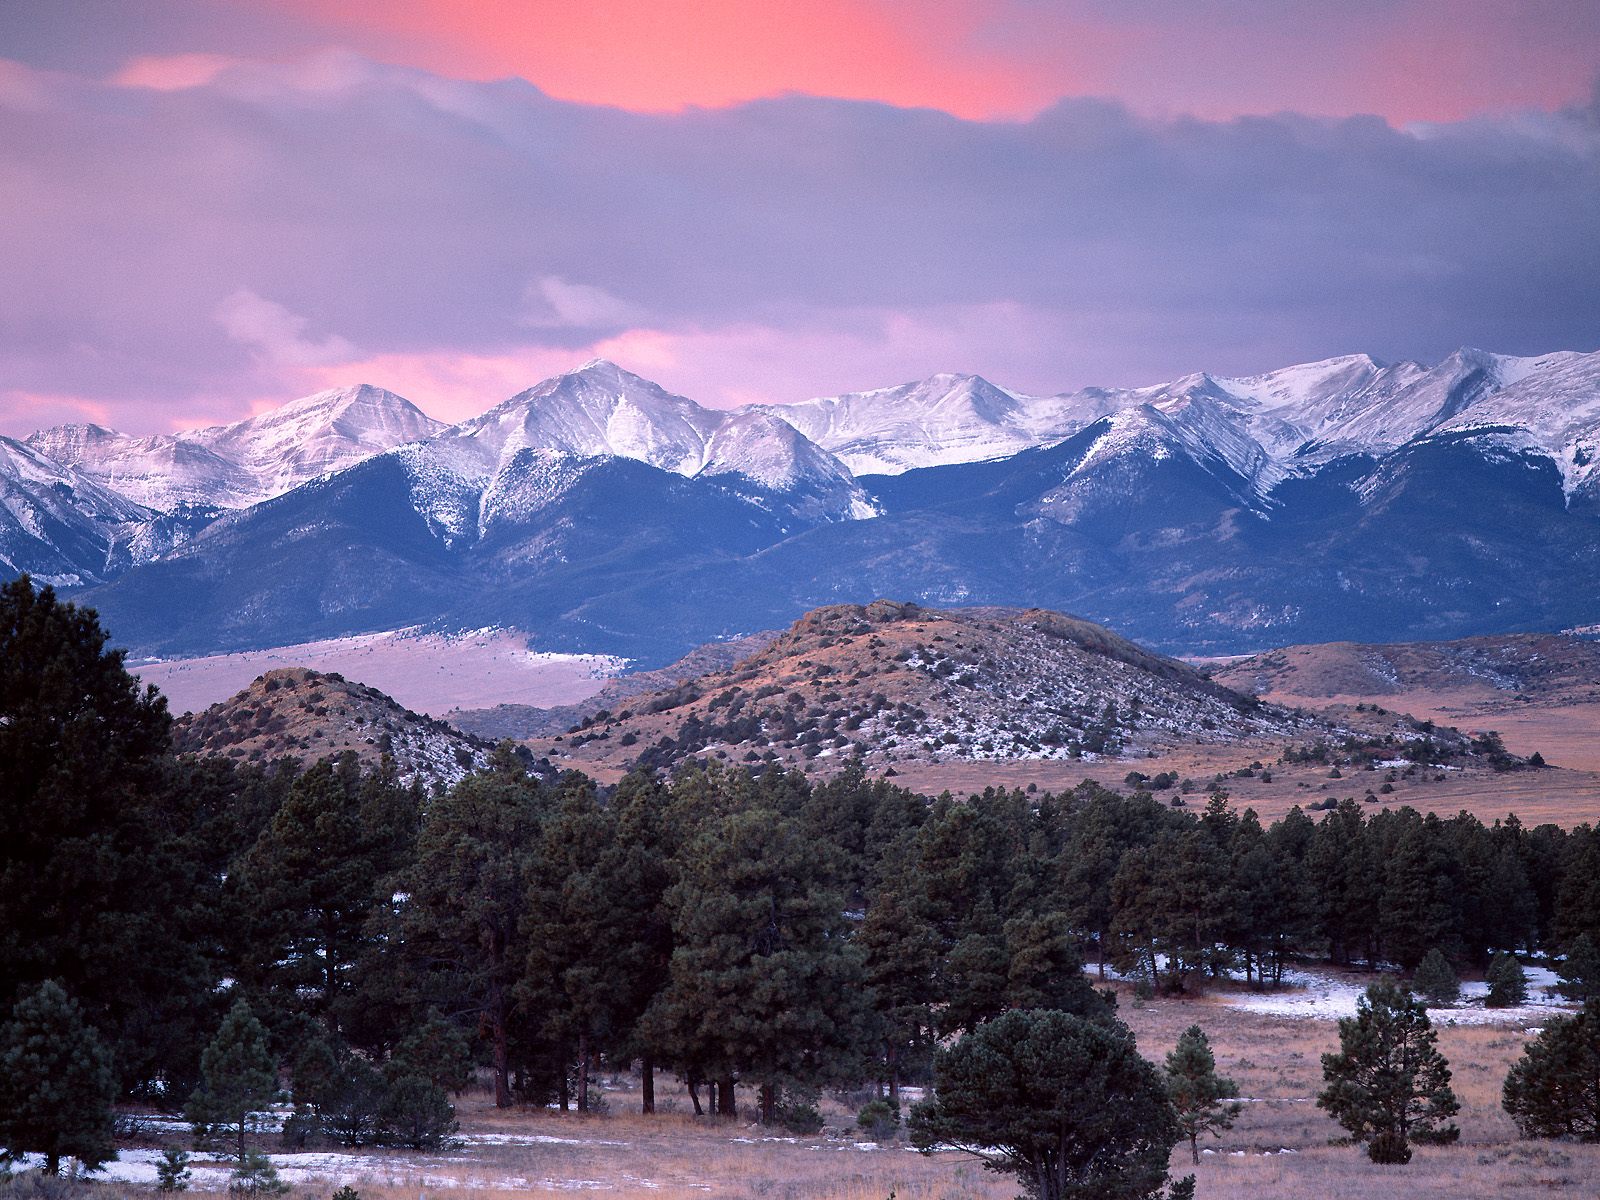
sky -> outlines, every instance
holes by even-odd
[[[710,406],[794,401],[960,370],[1030,393],[1148,384],[1202,370],[1237,376],[1337,354],[1435,361],[1465,344],[1513,354],[1600,349],[1600,2],[1564,0],[695,0],[0,0],[0,435],[82,420],[143,434],[236,420],[322,388],[368,382],[398,391],[438,418],[459,420],[591,357],[606,357]]]

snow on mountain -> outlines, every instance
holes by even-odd
[[[514,466],[552,480],[571,478],[571,466],[556,469],[561,456],[574,459],[625,458],[687,477],[740,477],[772,493],[804,493],[802,507],[819,519],[836,520],[871,516],[875,510],[844,464],[786,423],[761,413],[712,411],[604,360],[594,360],[571,372],[548,379],[434,438],[419,455],[429,459],[428,472],[452,475],[459,483],[445,490],[505,491],[495,484]],[[542,465],[531,468],[526,452],[534,452]]]
[[[103,578],[116,556],[118,535],[155,515],[148,510],[101,486],[81,473],[59,463],[22,442],[0,436],[0,572],[7,576],[27,571],[42,582],[66,587]]]
[[[42,431],[27,438],[27,445],[144,507],[167,512],[186,504],[232,509],[243,508],[281,494],[315,477],[340,470],[399,445],[431,437],[446,428],[403,398],[383,389],[365,384],[318,393],[237,423],[164,435],[133,437],[90,425],[65,425]]]
[[[777,416],[840,459],[856,474],[898,474],[911,469],[1008,457],[1024,449],[1061,440],[1112,410],[1097,393],[1085,392],[1053,397],[1033,397],[1009,391],[975,375],[939,374],[926,379],[870,391],[813,399],[795,404],[751,406],[747,411]]]
[[[1460,432],[1497,427],[1526,447],[1552,458],[1561,472],[1567,494],[1590,494],[1600,489],[1600,353],[1563,352],[1519,359],[1493,355],[1495,372],[1504,386],[1438,425],[1437,432]]]

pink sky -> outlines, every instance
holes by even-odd
[[[0,7],[0,434],[82,419],[143,433],[234,419],[327,385],[376,382],[448,420],[472,415],[546,375],[601,354],[710,405],[788,401],[964,369],[1026,391],[1145,383],[1200,369],[1240,374],[1341,352],[1431,358],[1467,342],[1512,352],[1591,348],[1600,324],[1594,198],[1600,174],[1600,4],[1583,0],[967,0],[388,0],[147,0],[14,0]]]

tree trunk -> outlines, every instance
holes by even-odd
[[[717,1084],[718,1096],[718,1113],[726,1119],[731,1120],[737,1118],[737,1103],[735,1095],[735,1083],[733,1077],[729,1075],[722,1078]]]
[[[648,1054],[641,1059],[642,1091],[642,1102],[641,1111],[645,1114],[653,1114],[655,1110],[655,1104],[653,1062]]]
[[[891,1044],[888,1049],[887,1056],[887,1063],[889,1070],[889,1097],[894,1106],[898,1108],[899,1103],[900,1083],[898,1069],[898,1047]]]
[[[60,1153],[50,1152],[45,1155],[46,1160],[44,1173],[49,1176],[55,1176],[59,1175],[60,1162]]]
[[[510,1108],[512,1103],[509,1083],[509,1061],[508,1038],[505,1019],[501,1006],[497,1001],[491,1014],[492,1058],[496,1108]]]
[[[761,1086],[760,1095],[761,1121],[764,1126],[771,1126],[776,1120],[776,1093],[775,1088],[771,1083],[766,1083]]]
[[[687,1080],[687,1086],[692,1102],[694,1112],[696,1116],[705,1116],[698,1091],[700,1081],[697,1075],[691,1071]]]
[[[590,1068],[589,1043],[587,1031],[579,1034],[578,1047],[578,1065],[579,1071],[577,1102],[578,1112],[588,1113],[589,1109],[588,1097]]]

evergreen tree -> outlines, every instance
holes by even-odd
[[[1398,835],[1384,857],[1384,887],[1380,915],[1380,929],[1385,955],[1408,970],[1415,970],[1431,948],[1452,955],[1460,952],[1460,909],[1462,890],[1456,877],[1456,863],[1449,852],[1445,831],[1436,816],[1419,817],[1413,809],[1405,808],[1396,813],[1382,813],[1374,820],[1375,836],[1382,838],[1391,835],[1390,824],[1399,825]]]
[[[542,804],[538,788],[509,760],[498,769],[465,779],[429,804],[414,859],[398,876],[397,891],[403,898],[392,918],[393,936],[416,973],[427,999],[447,1011],[474,1017],[488,1036],[497,1107],[511,1106],[511,1046],[515,991],[528,959],[519,928],[527,894],[531,851],[538,839]]]
[[[124,1090],[164,1075],[183,1075],[196,1014],[205,1014],[215,977],[204,949],[213,943],[190,924],[205,905],[196,892],[215,884],[184,852],[188,825],[181,792],[169,786],[170,721],[164,700],[125,671],[122,651],[110,650],[93,611],[58,601],[48,586],[36,592],[26,576],[0,586],[0,996],[8,1001],[52,978],[63,985],[107,1044]]]
[[[1166,1179],[1169,1155],[1182,1135],[1159,1070],[1138,1055],[1131,1031],[1115,1020],[1090,1020],[1060,1012],[1014,1010],[984,1024],[937,1057],[934,1098],[913,1107],[909,1122],[913,1144],[925,1153],[944,1146],[958,1146],[980,1158],[988,1169],[1013,1175],[1031,1200],[1144,1200],[1158,1196]]]
[[[667,981],[672,949],[671,923],[663,900],[670,881],[668,866],[668,833],[662,824],[667,793],[652,772],[634,771],[621,780],[611,795],[609,807],[615,815],[617,842],[626,857],[624,894],[614,901],[629,910],[633,941],[633,955],[626,1000],[619,1003],[625,1032],[619,1047],[621,1054],[640,1063],[642,1112],[655,1112],[655,1047],[647,1040],[644,1014]]]
[[[240,966],[242,982],[269,995],[279,1013],[308,1012],[338,1031],[340,1012],[355,983],[356,967],[371,936],[370,921],[384,895],[379,883],[411,856],[419,817],[420,795],[397,784],[392,764],[364,775],[353,751],[335,761],[322,760],[298,777],[265,831],[233,871],[234,904],[251,931],[247,959]]]
[[[1554,1018],[1548,1022],[1511,1070],[1503,1087],[1503,1105],[1524,1137],[1569,1138],[1586,1142],[1600,1142],[1600,999],[1590,999],[1579,1014]]]
[[[1488,1008],[1503,1008],[1517,1006],[1526,1002],[1528,992],[1525,972],[1513,954],[1501,952],[1495,955],[1486,973],[1486,979],[1489,986],[1485,1003]]]
[[[1340,1052],[1321,1056],[1326,1087],[1316,1101],[1348,1131],[1354,1141],[1365,1145],[1374,1163],[1404,1164],[1411,1159],[1410,1143],[1445,1144],[1457,1140],[1460,1130],[1448,1120],[1459,1111],[1446,1060],[1440,1054],[1425,1008],[1389,979],[1370,985],[1357,1003],[1357,1016],[1339,1020]]]
[[[112,1139],[116,1084],[110,1057],[95,1031],[85,1023],[79,1007],[56,982],[49,980],[22,996],[8,1022],[0,1028],[0,1162],[14,1160],[30,1152],[44,1155],[46,1174],[58,1175],[62,1156],[73,1156],[91,1172],[117,1156]]]
[[[923,1060],[936,1040],[934,1009],[939,948],[933,931],[916,913],[911,889],[900,874],[885,878],[873,895],[855,940],[863,956],[864,979],[877,1016],[882,1046],[881,1059],[891,1099],[897,1103],[901,1081]]]
[[[1383,869],[1374,851],[1361,808],[1352,800],[1345,799],[1317,825],[1306,854],[1306,867],[1317,899],[1317,927],[1335,963],[1348,963],[1359,958],[1374,959],[1377,945]]]
[[[1452,1005],[1459,1000],[1461,990],[1459,980],[1448,960],[1437,947],[1428,951],[1416,968],[1412,982],[1412,990],[1423,997],[1433,1007]]]
[[[1581,933],[1568,945],[1567,952],[1557,969],[1561,982],[1557,988],[1566,998],[1582,1003],[1600,997],[1600,951],[1587,933]]]
[[[624,1044],[641,1010],[641,977],[651,973],[653,947],[645,927],[657,898],[640,891],[642,860],[621,843],[615,814],[598,803],[591,781],[573,772],[563,780],[561,796],[543,824],[540,845],[529,866],[530,886],[520,928],[529,954],[520,996],[548,1042],[569,1046],[577,1067],[577,1109],[587,1112],[590,1075],[597,1056]]]
[[[1166,1057],[1167,1089],[1178,1119],[1180,1131],[1190,1142],[1193,1162],[1199,1164],[1198,1138],[1205,1132],[1219,1137],[1221,1132],[1230,1129],[1243,1107],[1237,1103],[1223,1103],[1226,1099],[1237,1095],[1237,1088],[1233,1081],[1216,1073],[1214,1057],[1207,1037],[1198,1025],[1191,1025],[1179,1038],[1174,1050]]]
[[[417,1150],[434,1151],[447,1146],[459,1128],[454,1110],[444,1090],[431,1080],[420,1075],[403,1075],[390,1081],[383,1097],[380,1114],[384,1138],[388,1143]]]
[[[850,942],[829,848],[808,837],[799,823],[772,810],[759,808],[708,821],[682,854],[667,900],[675,942],[668,984],[651,1010],[652,1027],[680,1065],[720,1080],[721,1101],[731,1105],[735,1077],[760,1085],[763,1122],[776,1119],[778,1095],[785,1089],[811,1089],[827,1082],[858,1078],[870,1044],[870,1013],[862,984],[861,954]]]
[[[1108,1015],[1111,1011],[1104,996],[1094,990],[1084,974],[1084,967],[1066,914],[1054,910],[1037,916],[1018,916],[1004,923],[1004,941],[1008,959],[1004,1001],[1007,1008],[1051,1009],[1091,1018]]]
[[[397,1044],[384,1072],[392,1078],[415,1076],[429,1080],[445,1092],[459,1094],[471,1083],[472,1057],[470,1041],[462,1031],[435,1010]]]
[[[246,1137],[256,1126],[257,1114],[272,1104],[277,1092],[276,1067],[269,1052],[266,1031],[243,997],[233,1004],[212,1041],[207,1046],[201,1059],[202,1083],[190,1100],[186,1112],[203,1141],[212,1130],[228,1131],[242,1168],[246,1163]]]

